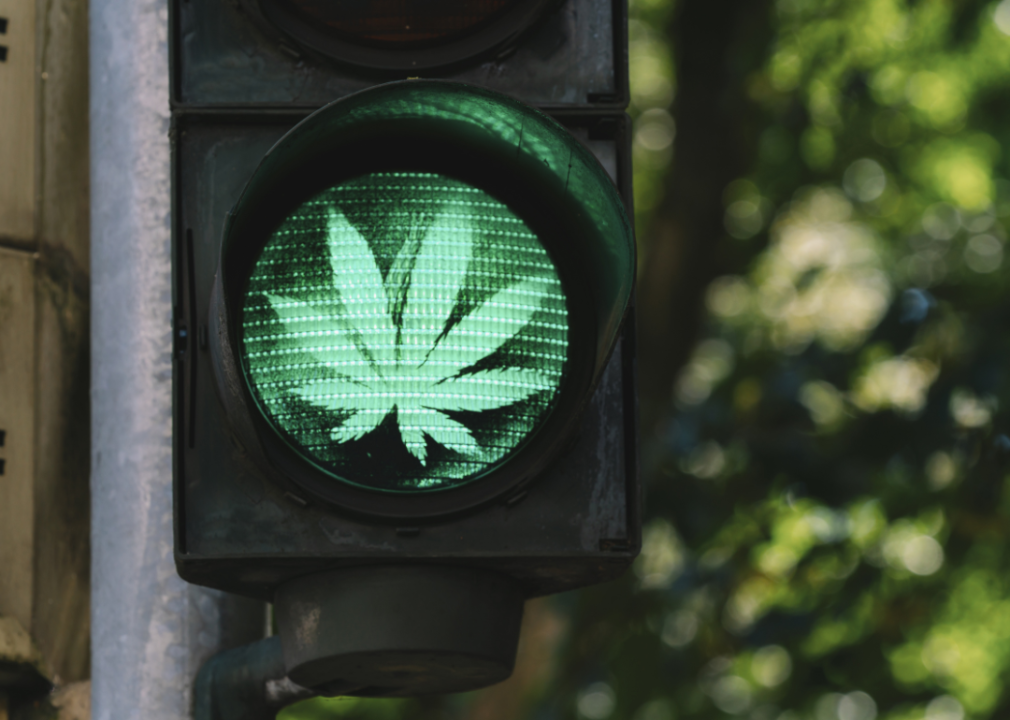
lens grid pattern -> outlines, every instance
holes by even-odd
[[[545,420],[557,398],[568,356],[568,311],[556,267],[535,234],[508,207],[485,192],[453,179],[424,172],[376,173],[330,188],[302,204],[273,232],[256,263],[244,298],[241,343],[243,366],[253,394],[270,422],[298,451],[345,482],[376,490],[411,492],[448,488],[473,480],[517,450]]]

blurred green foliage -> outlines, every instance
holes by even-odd
[[[656,432],[643,434],[647,498],[643,553],[625,581],[551,599],[547,607],[565,628],[552,648],[551,670],[537,682],[521,684],[523,717],[592,720],[666,720],[738,717],[750,720],[969,720],[1010,717],[1010,553],[1010,439],[1008,435],[1010,274],[1005,248],[1010,210],[1010,76],[1010,0],[779,0],[771,5],[773,33],[761,63],[746,79],[760,132],[752,170],[723,191],[725,237],[692,240],[727,243],[743,261],[708,286],[706,328],[671,392],[668,416]],[[664,201],[663,182],[675,158],[677,72],[668,32],[674,0],[632,0],[630,26],[636,217],[644,250],[657,239],[650,222]],[[478,693],[453,698],[412,701],[319,700],[287,711],[287,720],[496,717]]]

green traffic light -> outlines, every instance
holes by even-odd
[[[457,83],[415,80],[379,86],[332,103],[298,123],[265,154],[227,218],[209,317],[211,367],[231,430],[267,475],[276,473],[312,497],[356,512],[391,517],[436,517],[474,507],[534,478],[563,451],[608,360],[630,297],[635,265],[632,231],[610,176],[580,141],[551,118],[508,97]],[[428,265],[441,270],[434,299],[419,296]]]
[[[268,421],[306,458],[348,482],[375,490],[410,492],[456,487],[476,478],[520,448],[547,418],[559,395],[568,357],[569,323],[566,299],[555,264],[529,226],[504,204],[482,190],[446,176],[416,172],[386,172],[366,175],[331,187],[298,206],[270,236],[255,263],[242,303],[242,360],[251,389]]]

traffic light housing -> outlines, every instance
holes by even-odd
[[[191,582],[274,601],[291,679],[334,694],[401,695],[469,689],[502,679],[510,672],[523,599],[615,578],[633,559],[638,547],[637,483],[634,470],[633,346],[626,318],[634,272],[634,239],[614,179],[628,189],[627,118],[598,108],[558,114],[564,125],[517,100],[488,89],[438,80],[404,80],[345,96],[316,111],[248,103],[240,107],[177,104],[174,118],[175,476],[177,568]],[[177,89],[192,71],[175,45]]]
[[[518,6],[533,9],[521,19],[495,17],[484,29],[506,28],[454,59],[433,57],[440,50],[437,43],[429,44],[420,55],[398,57],[391,47],[385,50],[394,57],[370,63],[360,44],[341,55],[318,50],[295,29],[272,22],[269,9],[291,4],[264,0],[214,0],[207,2],[172,0],[172,92],[176,111],[251,108],[280,111],[318,108],[334,100],[385,81],[415,76],[451,79],[501,92],[538,108],[563,111],[600,112],[621,116],[628,102],[627,59],[627,17],[625,0],[528,0],[502,3],[506,10]],[[475,42],[473,35],[462,34],[460,42]],[[346,7],[348,3],[330,3],[334,7]]]

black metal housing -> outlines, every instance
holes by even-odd
[[[274,602],[284,650],[284,673],[325,693],[404,695],[465,689],[502,679],[510,671],[522,600],[611,580],[625,571],[640,550],[640,526],[636,450],[633,309],[569,441],[547,466],[540,466],[495,500],[437,517],[376,519],[320,499],[289,479],[258,444],[254,416],[228,407],[242,391],[219,393],[214,373],[227,375],[213,331],[228,333],[228,318],[214,324],[223,303],[213,304],[215,279],[226,220],[264,154],[294,126],[322,106],[390,78],[393,69],[362,57],[344,57],[266,19],[261,0],[170,0],[170,25],[173,179],[173,445],[175,556],[178,573],[189,582]],[[433,58],[426,73],[494,90],[551,113],[602,162],[631,212],[630,123],[624,111],[628,101],[626,0],[527,0],[525,7],[546,9],[525,33],[519,20],[481,51]],[[269,677],[278,673],[275,642],[266,651],[228,665]],[[415,611],[396,603],[410,594],[425,595]],[[458,605],[442,603],[443,596],[459,591]],[[454,626],[455,615],[465,616],[467,627]],[[410,611],[413,623],[394,627]],[[478,658],[480,668],[465,667],[469,658]]]
[[[236,437],[265,472],[276,473],[314,498],[348,510],[381,517],[419,520],[465,511],[526,484],[552,462],[571,431],[608,357],[624,304],[610,294],[618,292],[614,252],[631,236],[618,199],[598,162],[573,138],[547,118],[506,98],[455,83],[413,81],[385,85],[327,106],[298,125],[271,150],[254,173],[226,224],[220,264],[214,286],[209,318],[211,359],[219,394]],[[482,188],[506,202],[536,233],[555,260],[569,302],[570,332],[568,367],[558,402],[548,419],[524,445],[478,479],[452,489],[402,495],[364,490],[337,478],[296,451],[268,423],[241,376],[239,312],[249,273],[269,235],[289,212],[318,191],[364,173],[384,170],[434,171]],[[494,131],[457,116],[437,119],[412,113],[382,121],[356,115],[364,109],[440,94],[443,101],[464,98],[482,112],[490,105],[522,112],[524,137],[542,142],[545,128],[566,152],[556,168],[534,148],[512,145]],[[616,227],[596,227],[591,219],[604,201],[617,205]],[[591,194],[586,197],[571,192],[574,185]]]
[[[279,587],[274,605],[288,678],[297,683],[326,694],[390,697],[462,692],[502,681],[510,675],[514,665],[525,595],[516,582],[495,572],[465,568],[390,565],[374,567],[346,568],[296,578]]]
[[[568,109],[622,111],[628,102],[627,69],[627,0],[562,0],[539,7],[544,12],[527,31],[508,36],[490,57],[462,58],[446,67],[396,71],[359,67],[369,62],[362,56],[343,65],[291,39],[263,16],[256,0],[229,2],[225,0],[172,0],[170,51],[172,59],[172,99],[177,106],[233,108],[262,107],[313,109],[384,80],[420,75],[457,80],[505,93],[536,107],[553,110]],[[515,30],[526,21],[517,21],[508,25]]]
[[[176,559],[180,574],[190,582],[270,600],[279,584],[296,576],[338,567],[414,563],[484,568],[513,578],[526,596],[549,594],[617,577],[633,559],[639,547],[638,488],[635,467],[633,325],[626,323],[624,333],[580,422],[571,446],[526,485],[503,496],[502,501],[450,519],[424,522],[377,522],[341,512],[272,477],[236,439],[214,386],[208,321],[211,294],[225,219],[264,153],[305,114],[296,112],[192,112],[177,112],[174,124],[174,292],[176,333],[174,399]],[[629,123],[625,115],[567,114],[558,118],[597,155],[616,178],[626,200],[630,202]]]

